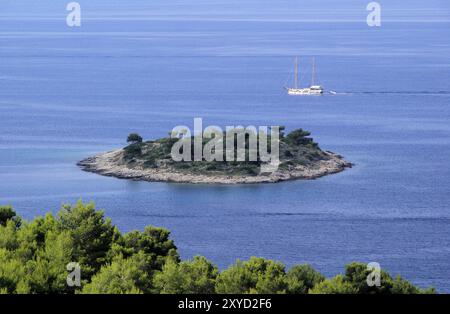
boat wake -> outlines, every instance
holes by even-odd
[[[345,91],[341,92],[333,91],[327,91],[328,94],[333,95],[350,95],[365,94],[369,95],[371,94],[375,94],[390,95],[388,94],[397,95],[450,95],[450,91]]]

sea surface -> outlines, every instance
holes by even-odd
[[[450,5],[444,1],[382,1],[382,27],[368,28],[364,1],[216,1],[126,1],[122,2],[82,1],[82,27],[67,27],[64,1],[2,1],[0,5],[0,204],[11,204],[24,218],[31,219],[48,211],[56,212],[64,202],[93,201],[124,232],[153,225],[169,228],[183,259],[203,254],[223,269],[239,259],[260,256],[281,261],[289,267],[299,263],[309,263],[328,276],[342,272],[345,264],[353,261],[376,262],[393,274],[399,274],[422,287],[434,286],[441,292],[450,292],[450,40]],[[77,161],[94,154],[124,146],[129,132],[138,132],[146,139],[163,137],[177,124],[192,126],[194,117],[202,117],[204,125],[286,125],[287,132],[300,127],[310,131],[322,149],[340,153],[355,166],[341,173],[314,180],[255,185],[191,185],[127,181],[84,172],[75,165]],[[286,95],[283,88],[292,72],[294,56],[300,56],[302,83],[309,84],[311,57],[316,57],[318,80],[328,90],[337,92],[319,97],[294,97]]]

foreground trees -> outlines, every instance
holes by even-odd
[[[400,277],[392,278],[387,272],[381,271],[381,286],[368,287],[366,280],[369,273],[366,265],[361,263],[352,263],[346,266],[345,274],[328,279],[308,265],[296,265],[287,271],[282,263],[262,258],[253,257],[246,261],[238,261],[227,269],[219,272],[218,268],[204,257],[197,256],[187,261],[180,261],[176,246],[170,238],[170,232],[164,229],[148,226],[142,231],[133,231],[123,235],[101,211],[97,211],[93,203],[84,204],[80,201],[73,206],[65,205],[56,216],[48,214],[44,217],[38,217],[30,222],[23,221],[11,207],[0,207],[0,293],[186,293],[193,294],[216,293],[280,293],[303,294],[309,293],[324,294],[358,293],[365,294],[432,293],[434,289],[422,290]],[[68,271],[67,266],[71,261],[79,264],[81,271],[81,286],[68,286],[67,281]]]
[[[203,257],[197,256],[191,261],[185,261],[178,263],[172,259],[169,259],[163,268],[162,272],[157,273],[154,278],[155,292],[169,294],[210,294],[215,292],[215,284],[218,273],[217,267]]]
[[[217,293],[234,293],[238,294],[245,293],[286,293],[285,266],[278,262],[261,258],[252,257],[248,262],[242,262],[238,260],[236,264],[227,269],[222,272],[217,280],[216,289]]]

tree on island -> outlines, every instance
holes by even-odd
[[[135,133],[131,133],[128,135],[127,142],[133,144],[142,143],[143,141],[143,139],[139,134]]]

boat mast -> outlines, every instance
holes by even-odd
[[[294,88],[297,89],[298,87],[298,57],[295,58],[295,62],[294,71],[295,71],[294,78]]]
[[[315,82],[315,59],[313,56],[312,63],[312,77],[311,86],[314,86]]]

